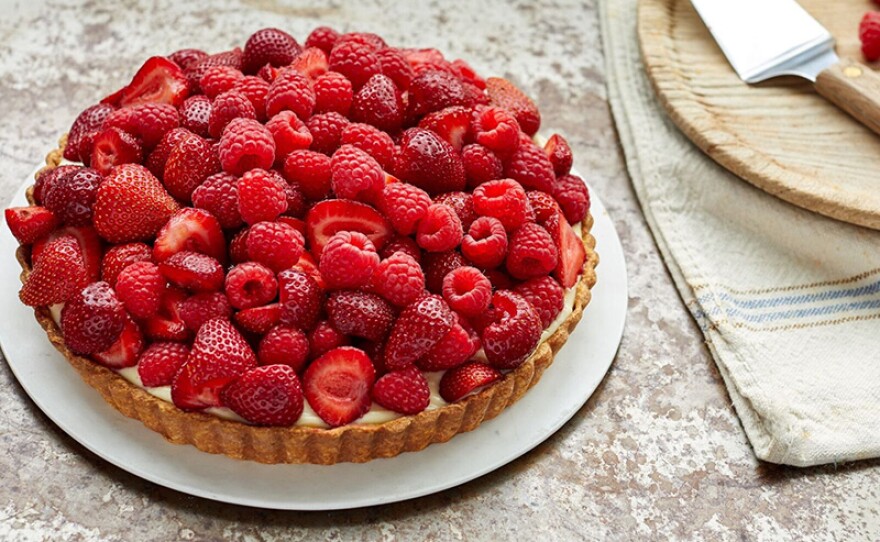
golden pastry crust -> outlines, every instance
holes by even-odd
[[[36,317],[55,347],[79,373],[83,380],[98,391],[106,401],[124,415],[137,420],[175,444],[191,444],[202,451],[270,464],[291,463],[332,464],[342,462],[363,462],[423,449],[430,444],[444,442],[459,433],[473,430],[483,422],[493,418],[524,395],[539,380],[580,320],[584,309],[591,299],[591,289],[596,283],[595,268],[599,262],[594,239],[590,232],[594,220],[589,214],[582,223],[582,238],[587,254],[583,275],[577,284],[573,312],[548,339],[542,342],[525,362],[492,385],[456,403],[378,424],[352,424],[330,429],[300,426],[288,427],[257,427],[199,412],[186,412],[132,384],[114,371],[69,351],[64,344],[60,331],[46,308],[35,308]],[[20,246],[16,256],[22,267],[21,280],[25,280],[30,271],[28,250]],[[65,137],[46,159],[47,168],[55,167],[60,163]],[[32,188],[27,194],[32,203]]]

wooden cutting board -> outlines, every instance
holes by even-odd
[[[880,230],[880,138],[816,94],[809,82],[795,78],[778,78],[756,85],[747,85],[738,78],[688,0],[639,0],[638,31],[642,54],[648,75],[661,102],[674,122],[698,146],[721,165],[754,185],[795,205],[844,221]],[[800,4],[835,36],[839,56],[863,59],[859,50],[858,25],[863,13],[877,7],[868,0],[800,0]]]

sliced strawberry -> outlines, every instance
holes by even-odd
[[[289,216],[282,215],[276,219],[276,222],[280,222],[285,223],[291,226],[298,231],[305,237],[306,233],[306,226],[304,221],[300,219]]]
[[[159,271],[168,281],[177,286],[195,292],[215,292],[222,288],[225,276],[223,268],[215,258],[201,253],[184,250],[173,254],[158,265]]]
[[[470,359],[480,347],[481,343],[478,335],[473,329],[463,318],[459,318],[458,323],[420,359],[415,364],[424,371],[432,371],[445,370],[460,365]]]
[[[159,232],[156,238],[153,249],[153,259],[160,263],[178,252],[186,250],[206,254],[213,257],[221,264],[225,264],[227,258],[226,249],[226,242],[220,225],[216,218],[204,209],[184,208],[172,216]]]
[[[533,101],[514,85],[505,79],[495,77],[491,77],[486,80],[486,90],[489,96],[491,104],[507,110],[513,114],[523,131],[530,136],[535,134],[540,126],[541,119],[539,110]]]
[[[460,152],[465,143],[467,143],[471,122],[472,110],[471,108],[460,106],[453,106],[442,110],[431,113],[422,118],[418,125],[421,128],[431,130],[453,146],[455,150]]]
[[[36,241],[33,245],[31,253],[32,264],[36,264],[48,242],[64,235],[71,235],[76,238],[80,248],[89,281],[92,282],[100,279],[103,254],[103,246],[100,238],[94,228],[90,226],[68,226],[53,231],[47,236]]]
[[[375,370],[367,354],[361,350],[351,347],[339,347],[326,353],[312,362],[307,369],[303,377],[304,394],[310,405],[320,418],[333,427],[341,426],[356,420],[369,411],[371,404],[370,392],[375,379]]]
[[[381,249],[393,232],[390,226],[383,216],[373,208],[365,204],[352,201],[335,199],[322,201],[314,205],[307,214],[306,219],[307,236],[312,253],[319,258],[324,246],[333,235],[340,231],[350,231],[363,233],[371,240],[377,250]]]
[[[234,315],[234,320],[242,329],[258,334],[264,334],[280,322],[281,316],[281,305],[277,303],[237,311]]]
[[[97,104],[86,109],[80,113],[69,130],[67,142],[64,148],[64,158],[71,161],[80,161],[87,163],[91,154],[94,136],[101,130],[104,121],[113,110],[112,106],[105,104]]]
[[[190,350],[189,346],[181,343],[171,342],[153,342],[143,351],[138,360],[138,372],[144,387],[169,386],[178,370],[187,360]]]
[[[184,341],[190,338],[190,331],[187,327],[181,315],[181,306],[188,296],[186,292],[177,288],[167,288],[161,297],[158,314],[146,320],[144,324],[144,331],[148,338],[155,341]]]
[[[132,163],[140,163],[143,158],[143,150],[140,143],[136,137],[116,127],[110,127],[100,132],[94,137],[90,165],[102,175],[107,175],[114,166]]]
[[[310,253],[304,252],[298,261],[292,268],[298,269],[311,276],[322,290],[326,288],[326,284],[318,268],[318,265]]]
[[[443,376],[440,383],[440,396],[449,403],[455,402],[485,386],[494,382],[502,377],[502,373],[489,365],[477,362],[471,362],[447,371]]]
[[[583,271],[583,267],[586,260],[586,252],[582,241],[560,211],[555,217],[551,217],[546,221],[545,226],[555,243],[559,256],[558,264],[552,274],[561,284],[565,288],[571,288],[577,283],[578,277]]]
[[[220,395],[223,389],[248,370],[257,366],[256,356],[247,342],[228,319],[216,318],[203,324],[197,334],[187,361],[176,374],[171,385],[171,393],[173,404],[184,410],[193,410],[222,405]]]
[[[406,415],[416,414],[426,409],[430,402],[430,390],[427,380],[421,371],[413,365],[406,369],[388,372],[377,380],[372,391],[372,395],[375,402],[388,409]]]
[[[163,57],[156,56],[148,59],[134,76],[131,82],[122,90],[119,100],[119,106],[126,106],[144,103],[167,103],[176,106],[180,106],[189,94],[189,85],[186,77],[180,67],[174,62]]]
[[[43,306],[64,302],[86,285],[88,280],[85,269],[81,250],[75,238],[71,235],[62,235],[56,239],[49,241],[41,252],[40,258],[34,261],[32,272],[27,277],[19,294],[20,299],[26,305],[34,307]]]
[[[406,307],[400,314],[394,324],[389,336],[385,350],[385,362],[388,369],[393,370],[405,368],[430,351],[452,328],[456,320],[453,312],[439,295],[427,295]]]
[[[282,323],[303,329],[311,329],[317,320],[322,305],[322,292],[316,281],[309,275],[297,269],[287,269],[278,274],[279,298],[281,309],[280,319]]]
[[[6,208],[5,213],[6,222],[12,233],[21,244],[30,244],[53,231],[57,227],[59,222],[56,216],[50,211],[44,207],[36,206],[30,206],[28,207],[22,207]]]
[[[144,339],[138,324],[128,316],[119,338],[107,350],[97,353],[91,355],[92,359],[105,366],[110,368],[119,369],[136,365],[141,352],[144,346]]]
[[[310,47],[303,50],[292,62],[291,67],[297,70],[304,75],[312,79],[328,72],[328,61],[327,56],[322,50],[315,47]]]
[[[303,391],[295,371],[291,366],[275,364],[259,367],[248,371],[221,393],[221,399],[225,405],[251,423],[266,426],[291,426],[301,417],[304,406]]]

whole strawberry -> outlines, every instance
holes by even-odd
[[[151,240],[178,208],[176,201],[170,196],[161,183],[143,166],[132,164],[126,164],[113,169],[98,188],[93,210],[94,227],[105,240],[115,243],[121,243],[142,240]]]
[[[302,414],[304,403],[301,385],[294,369],[287,365],[276,364],[258,367],[250,370],[221,392],[221,402],[252,424],[267,426],[289,426],[294,424]]]
[[[113,290],[106,282],[96,282],[87,286],[66,302],[61,314],[61,329],[65,344],[71,351],[80,354],[93,354],[107,349],[115,342],[122,332],[126,321],[125,309]]]
[[[249,74],[254,74],[266,64],[278,67],[289,65],[301,51],[301,47],[291,35],[277,28],[264,28],[251,35],[246,42],[242,55],[242,71]]]

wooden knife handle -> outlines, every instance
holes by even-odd
[[[818,93],[876,133],[880,135],[880,75],[862,63],[849,59],[842,59],[840,63],[830,66],[818,74],[815,85]]]

